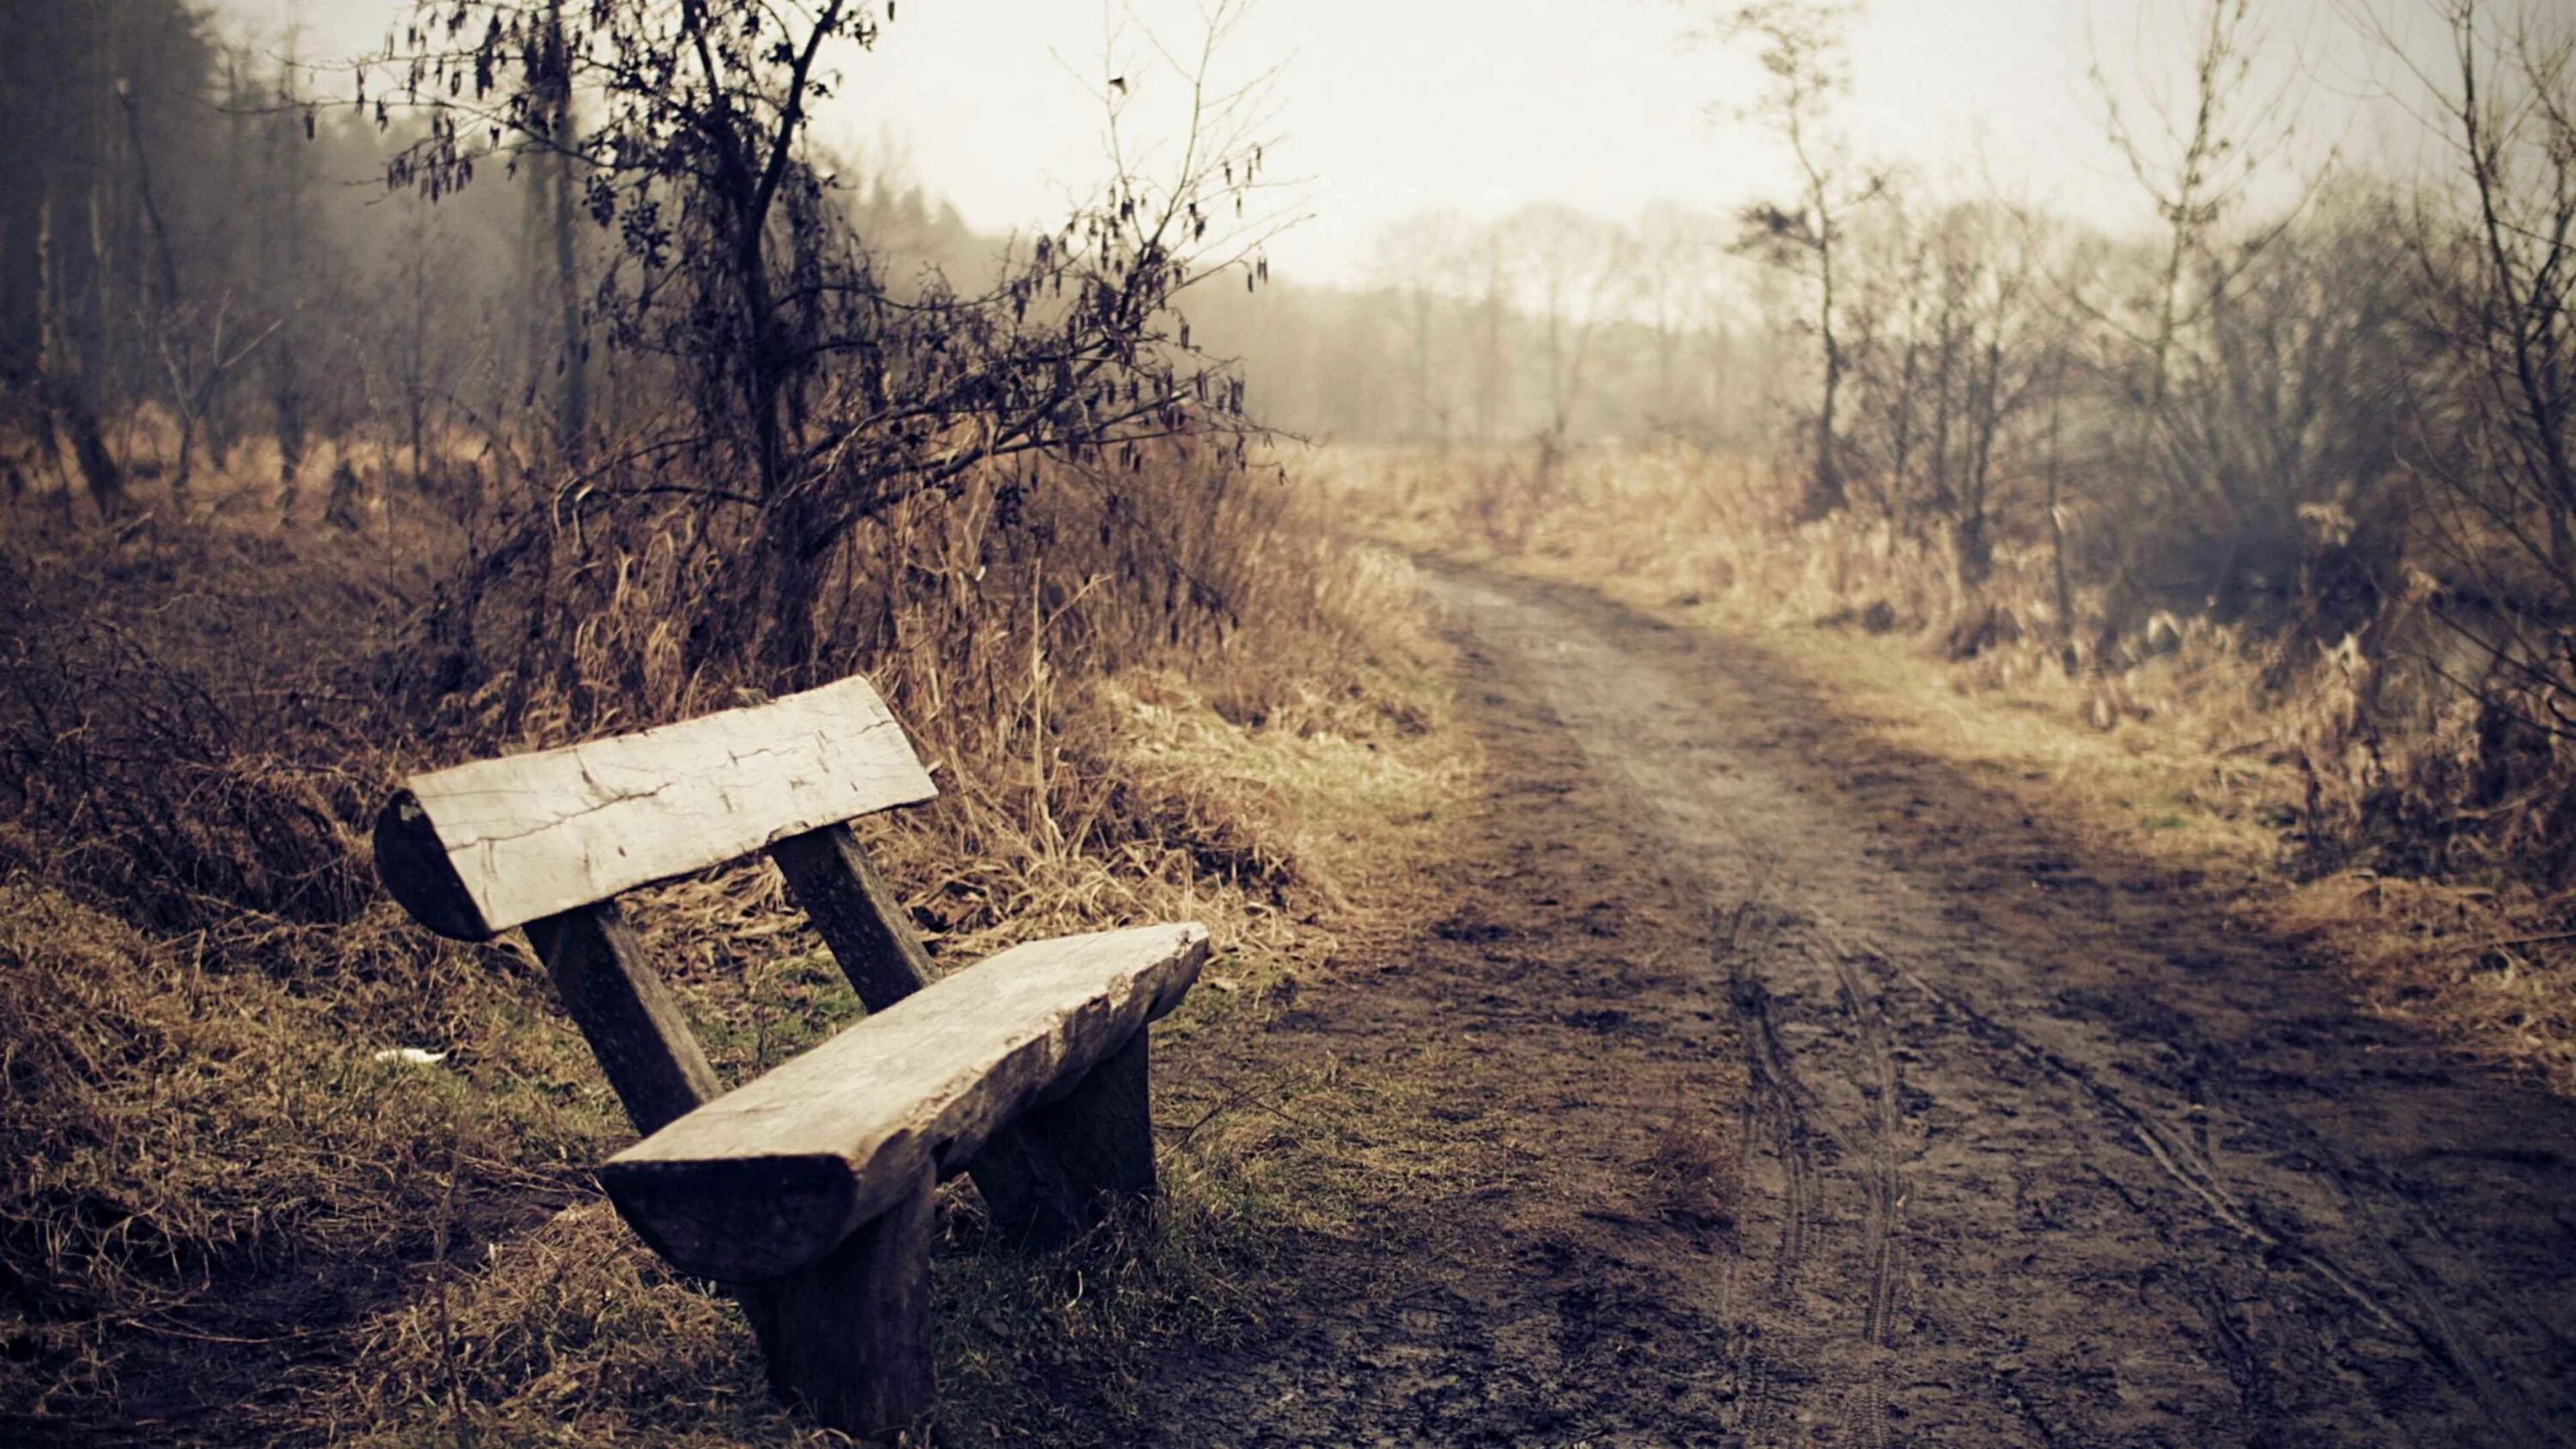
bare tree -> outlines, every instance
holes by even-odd
[[[1510,275],[1504,240],[1498,228],[1486,226],[1452,258],[1462,289],[1474,298],[1474,405],[1477,439],[1490,443],[1499,437],[1503,416],[1510,400],[1512,367],[1505,345],[1511,318]]]
[[[1675,426],[1701,409],[1684,403],[1680,368],[1690,334],[1706,323],[1715,306],[1724,252],[1716,219],[1672,204],[1656,204],[1643,209],[1631,226],[1633,241],[1628,257],[1626,291],[1651,333],[1654,386],[1649,414],[1659,426]]]
[[[186,305],[166,310],[151,329],[168,386],[168,398],[179,426],[178,453],[167,478],[172,503],[183,510],[189,502],[196,447],[223,381],[275,332],[277,323],[256,331],[241,326],[235,315],[233,297],[227,291],[206,308]]]
[[[679,497],[747,517],[757,546],[740,554],[726,598],[710,601],[695,644],[700,657],[737,650],[765,627],[764,658],[790,674],[813,664],[815,611],[835,548],[852,527],[910,497],[946,489],[985,461],[1040,451],[1087,461],[1238,418],[1242,382],[1195,364],[1174,302],[1188,286],[1220,271],[1264,281],[1259,212],[1240,222],[1262,166],[1263,90],[1213,85],[1213,56],[1243,10],[1231,0],[1211,8],[1199,49],[1101,77],[1114,179],[1062,228],[1014,247],[994,285],[967,294],[937,276],[909,292],[889,286],[810,150],[811,107],[838,87],[838,66],[875,48],[887,20],[866,0],[612,0],[536,13],[504,0],[425,5],[397,57],[401,101],[427,113],[429,135],[395,159],[391,179],[442,196],[498,154],[558,157],[582,173],[589,214],[616,231],[621,252],[601,296],[618,346],[669,359],[690,382],[686,429],[643,440],[578,474],[564,501],[590,510]],[[1166,173],[1148,176],[1121,152],[1120,118],[1147,77],[1183,90],[1189,131]],[[574,136],[563,121],[566,94],[591,118]]]
[[[159,367],[138,344],[139,325],[161,316],[170,298],[146,238],[136,171],[146,157],[138,136],[157,141],[202,44],[195,22],[174,6],[138,0],[119,4],[0,6],[0,116],[8,125],[11,164],[0,168],[0,200],[11,219],[0,235],[0,320],[7,332],[0,354],[0,385],[24,394],[34,403],[38,450],[51,457],[63,437],[98,513],[113,517],[128,508],[127,469],[108,441],[110,410],[139,381],[148,383]],[[151,123],[137,122],[136,106],[152,112]]]
[[[2014,443],[2014,429],[2052,368],[2045,360],[2047,349],[2034,327],[2043,320],[2032,294],[2037,264],[2036,221],[2026,214],[1991,204],[1952,208],[1938,229],[1935,244],[1943,317],[1941,393],[1945,415],[1956,409],[1956,459],[1943,459],[1955,560],[1961,583],[1972,588],[1983,584],[1992,572],[1998,479],[2003,450]]]
[[[1747,113],[1768,123],[1783,140],[1797,171],[1797,196],[1789,203],[1761,202],[1745,208],[1740,246],[1747,254],[1805,277],[1814,285],[1814,325],[1823,373],[1814,431],[1813,464],[1801,498],[1800,515],[1813,520],[1841,510],[1847,499],[1837,441],[1837,406],[1847,364],[1837,327],[1840,314],[1837,267],[1850,212],[1883,194],[1887,178],[1857,165],[1832,127],[1832,109],[1849,87],[1844,31],[1853,7],[1845,0],[1757,0],[1718,24],[1717,33],[1730,42],[1752,42],[1769,84]]]
[[[1992,571],[1997,533],[2006,516],[2005,484],[2023,475],[2029,417],[2058,368],[2062,335],[2039,290],[2046,224],[2031,210],[1990,201],[1951,202],[1918,221],[1892,206],[1854,237],[1850,357],[1854,394],[1867,416],[1849,444],[1852,484],[1871,489],[1890,518],[1945,526],[1959,582],[1970,591],[1984,585]]]
[[[2272,557],[2284,537],[2295,553],[2298,527],[2237,535],[2227,530],[2245,515],[2210,496],[2247,493],[2249,482],[2222,483],[2213,448],[2242,453],[2262,426],[2253,396],[2269,386],[2234,347],[2245,339],[2228,315],[2249,274],[2299,221],[2318,181],[2292,171],[2306,78],[2300,59],[2268,27],[2275,15],[2244,0],[2197,0],[2186,11],[2140,11],[2136,74],[2123,83],[2097,60],[2091,71],[2106,134],[2156,211],[2158,233],[2140,246],[2096,247],[2067,269],[2057,288],[2061,305],[2088,323],[2097,347],[2092,369],[2105,388],[2099,448],[2117,462],[2129,486],[2102,501],[2123,520],[2104,535],[2115,619],[2131,617],[2153,596],[2224,600],[2229,610],[2243,606],[2249,587],[2271,588],[2294,570]],[[2276,180],[2290,192],[2268,212],[2255,212],[2255,195]],[[2185,28],[2161,38],[2148,28],[2168,13]]]
[[[2143,391],[2152,409],[2164,401],[2179,335],[2198,319],[2191,292],[2206,300],[2221,297],[2232,270],[2223,268],[2192,287],[2194,262],[2218,261],[2211,238],[2281,158],[2299,123],[2300,76],[2295,64],[2275,72],[2264,69],[2269,35],[2254,19],[2252,0],[2200,0],[2187,65],[2188,89],[2177,97],[2151,79],[2143,82],[2147,115],[2140,117],[2097,58],[2090,73],[2103,107],[2105,133],[2155,207],[2163,229],[2159,273],[2143,324],[2126,329],[2144,364]],[[2271,230],[2276,234],[2297,212],[2285,209]],[[2247,261],[2261,249],[2252,244],[2236,254]],[[2120,309],[2099,308],[2096,314],[2113,319]]]
[[[458,243],[440,209],[415,194],[396,199],[396,234],[379,269],[362,281],[378,304],[371,314],[383,324],[381,329],[364,329],[361,344],[367,357],[382,358],[391,392],[399,399],[400,434],[408,459],[413,490],[429,492],[438,476],[430,463],[432,434],[444,401],[454,388],[464,341],[459,327],[442,324],[442,304],[451,305],[460,288]],[[471,500],[450,497],[452,507]]]
[[[1915,475],[1922,449],[1924,387],[1931,374],[1926,320],[1933,297],[1932,245],[1901,202],[1882,209],[1877,226],[1864,229],[1857,238],[1858,283],[1851,312],[1851,381],[1858,420],[1846,459],[1846,487],[1865,490],[1888,521],[1910,521],[1916,513]]]
[[[1543,337],[1547,406],[1543,437],[1551,456],[1566,444],[1576,407],[1583,400],[1593,343],[1604,321],[1605,304],[1622,278],[1628,250],[1625,237],[1616,227],[1563,204],[1539,204],[1520,209],[1497,224],[1524,309],[1538,318]]]
[[[1410,432],[1418,439],[1445,437],[1447,409],[1435,404],[1434,357],[1438,317],[1459,253],[1469,244],[1470,228],[1464,219],[1450,212],[1429,212],[1397,222],[1378,236],[1370,270],[1377,283],[1394,291],[1403,310],[1409,367]]]
[[[305,143],[312,139],[316,113],[299,101],[297,68],[290,48],[263,121],[263,192],[254,202],[258,219],[258,289],[268,311],[279,320],[266,354],[286,513],[291,513],[307,445],[309,399],[304,367],[307,264],[313,246],[310,207],[311,167]]]
[[[2419,465],[2430,478],[2449,561],[2479,605],[2459,622],[2487,656],[2491,676],[2482,697],[2562,736],[2576,734],[2576,320],[2576,25],[2529,10],[2503,15],[2473,0],[2442,0],[2451,45],[2445,71],[2416,70],[2427,106],[2458,161],[2456,186],[2422,196],[2413,235],[2426,321],[2452,353],[2445,407],[2422,418]]]

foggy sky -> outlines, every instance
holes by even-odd
[[[1689,11],[1660,0],[1264,0],[1218,60],[1218,80],[1235,83],[1276,70],[1271,175],[1306,179],[1297,210],[1309,217],[1270,246],[1276,268],[1305,281],[1364,281],[1374,234],[1391,219],[1433,207],[1489,217],[1530,201],[1557,200],[1619,218],[1658,198],[1719,210],[1783,188],[1779,149],[1762,129],[1730,113],[1758,91],[1758,74],[1743,54],[1686,42]],[[2146,221],[2149,209],[2103,135],[2101,93],[2086,73],[2097,58],[2138,116],[2146,89],[2178,77],[2186,53],[2173,0],[1876,0],[1854,27],[1854,91],[1845,113],[1855,150],[1930,181],[2039,201],[2118,229]],[[1140,110],[1178,103],[1182,83],[1152,60],[1132,28],[1144,25],[1177,49],[1195,43],[1200,0],[1127,0],[1112,12],[1074,0],[905,0],[874,56],[854,58],[818,134],[839,148],[881,155],[890,147],[979,228],[1000,230],[1061,217],[1067,194],[1086,190],[1104,174],[1098,107],[1085,88],[1100,78],[1109,21],[1131,27],[1114,67],[1129,72]],[[2311,163],[2331,147],[2372,158],[2414,143],[2386,106],[2363,100],[2389,73],[2335,7],[2355,0],[2270,0],[2274,74],[2307,77],[2299,143]],[[342,54],[379,45],[411,0],[216,0],[218,10],[274,34],[298,22],[306,54]],[[2420,6],[2391,0],[2380,7],[2422,33]]]

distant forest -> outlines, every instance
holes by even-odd
[[[390,93],[384,66],[362,105],[349,105],[350,59],[227,34],[182,0],[114,0],[82,6],[16,6],[0,24],[0,109],[20,161],[0,177],[0,372],[13,396],[45,398],[84,472],[184,472],[222,459],[237,437],[274,432],[291,473],[308,438],[391,425],[407,447],[445,428],[505,428],[580,391],[586,429],[616,433],[623,408],[652,405],[664,382],[611,355],[624,241],[540,155],[489,160],[508,174],[426,186],[389,184],[435,122]],[[1780,286],[1729,249],[1732,221],[1668,206],[1623,225],[1543,204],[1488,222],[1431,214],[1389,230],[1364,286],[1281,285],[1252,292],[1231,272],[1189,289],[1177,305],[1204,352],[1241,361],[1254,416],[1297,435],[1361,440],[1523,441],[1547,432],[1575,438],[1739,435],[1779,401],[1764,320]],[[995,277],[1009,239],[973,232],[927,179],[863,156],[817,157],[828,197],[889,286],[912,286],[934,271],[965,292]],[[141,403],[179,422],[188,457],[122,435]]]

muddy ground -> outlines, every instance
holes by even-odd
[[[1458,573],[1434,581],[1467,660],[1462,692],[1495,766],[1490,798],[1462,834],[1453,909],[1299,1005],[1269,1040],[1281,1059],[1437,1063],[1432,1117],[1454,1128],[1435,1192],[1379,1214],[1363,1239],[1296,1244],[1303,1292],[1256,1347],[1173,1357],[1159,1389],[1170,1444],[1884,1445],[2561,1444],[2576,1428],[2576,1109],[2355,1011],[2334,971],[2241,927],[2202,883],[2036,818],[2000,783],[1890,748],[1757,645],[1672,629],[1578,592]]]

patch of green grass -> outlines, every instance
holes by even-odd
[[[826,950],[806,949],[748,961],[721,1000],[702,992],[690,1003],[692,1024],[711,1062],[726,1081],[743,1082],[822,1043],[866,1014],[856,994]]]

